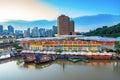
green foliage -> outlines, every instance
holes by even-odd
[[[62,50],[58,49],[57,48],[56,52],[62,53]]]
[[[12,46],[16,49],[23,49],[22,46],[17,45],[19,44],[15,44]]]
[[[95,36],[108,37],[120,37],[120,23],[116,25],[110,27],[104,26],[102,28],[98,28],[95,30],[91,30],[83,35],[90,36]]]
[[[115,49],[119,54],[120,52],[120,42],[118,41],[116,41],[115,44]]]

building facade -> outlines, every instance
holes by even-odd
[[[54,37],[56,33],[57,34],[58,31],[57,26],[53,26],[52,28],[53,32]]]
[[[14,30],[13,26],[9,25],[8,28],[8,32],[11,36],[12,35],[14,34]]]
[[[45,37],[45,29],[44,28],[40,28],[39,31],[40,38],[41,37]]]
[[[32,30],[31,35],[33,37],[38,37],[39,36],[39,32],[38,27],[34,27]]]
[[[73,32],[74,34],[74,21],[70,21],[69,26],[70,34],[72,35]]]
[[[3,25],[0,25],[0,35],[4,34],[3,33]]]
[[[70,33],[74,32],[74,21],[70,21],[70,18],[68,16],[62,15],[60,16],[59,16],[57,20],[58,30],[58,35],[70,35]]]

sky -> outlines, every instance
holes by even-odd
[[[42,19],[49,20],[55,20],[59,15],[64,14],[69,16],[73,18],[76,17],[89,15],[102,14],[110,14],[119,15],[120,13],[120,8],[119,6],[120,0],[0,0],[0,22],[3,22],[11,20],[25,20],[29,21],[38,20],[44,20]]]
[[[92,16],[102,14],[120,15],[120,5],[119,7],[120,0],[0,0],[0,25],[3,25],[6,30],[9,24],[7,24],[11,21],[16,21],[14,22],[21,20],[28,21],[45,20],[52,21],[57,20],[57,18],[59,15],[64,14],[68,16],[73,19],[74,18],[86,16]],[[29,26],[24,25],[22,22],[20,26],[18,23],[10,23],[11,26],[12,24],[15,28],[20,29],[26,28]],[[90,25],[79,25],[76,27],[75,25],[76,30],[88,31],[87,27],[90,26]],[[98,24],[93,26],[100,26],[97,25],[103,26],[100,24]],[[30,27],[34,27],[32,24]],[[45,25],[47,24],[43,24],[41,25]],[[102,24],[105,25],[107,24]],[[109,25],[111,25],[110,23]],[[112,25],[114,25],[113,23]],[[91,25],[92,26],[94,25]]]

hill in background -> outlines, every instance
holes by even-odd
[[[107,27],[109,26],[104,26],[100,28],[94,29],[96,30],[91,30],[83,35],[90,36],[95,36],[108,37],[120,37],[120,22],[119,24],[111,26]]]

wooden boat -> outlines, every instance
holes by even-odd
[[[24,54],[23,59],[25,63],[28,63],[36,61],[35,60],[35,56],[32,54]]]
[[[34,62],[37,63],[45,63],[51,61],[51,58],[48,56],[43,56],[40,58],[35,60]]]

